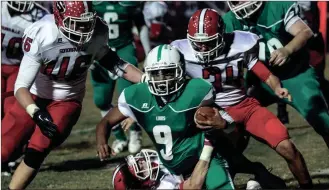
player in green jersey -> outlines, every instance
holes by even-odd
[[[328,108],[326,104],[318,82],[316,76],[314,69],[309,66],[310,62],[309,55],[304,46],[313,35],[312,31],[299,17],[299,8],[297,4],[293,2],[251,2],[229,2],[229,6],[231,11],[222,16],[226,26],[226,32],[231,32],[235,30],[240,30],[249,31],[258,34],[261,39],[259,43],[259,59],[265,62],[272,72],[281,79],[283,86],[289,90],[293,98],[293,102],[288,102],[284,100],[279,100],[273,96],[273,92],[268,89],[265,84],[261,83],[260,94],[256,97],[265,105],[277,101],[284,101],[296,109],[323,138],[329,148],[329,117]],[[252,78],[249,73],[247,80]]]
[[[108,124],[112,127],[126,118],[131,117],[142,126],[154,144],[162,163],[172,174],[176,175],[189,176],[200,159],[209,160],[209,167],[204,184],[204,188],[211,189],[233,189],[234,187],[226,167],[226,162],[218,152],[214,150],[212,156],[203,152],[205,136],[201,129],[197,128],[194,121],[194,115],[196,111],[200,106],[213,105],[214,97],[214,92],[211,84],[202,79],[191,79],[189,80],[185,78],[185,62],[182,54],[175,48],[169,45],[160,45],[153,49],[148,55],[145,61],[146,82],[133,85],[125,89],[120,95],[118,105],[109,111],[108,113],[97,126],[96,137],[99,156],[103,159],[110,155],[110,150],[107,144],[107,138],[110,132],[106,126]],[[222,118],[217,114],[218,123],[212,126],[215,128],[223,128]]]
[[[133,36],[132,32],[133,24],[135,24],[140,31],[141,41],[145,49],[149,49],[149,45],[148,38],[148,30],[145,24],[142,12],[141,11],[140,2],[124,1],[120,2],[114,1],[93,1],[93,7],[99,16],[107,22],[110,33],[109,36],[108,45],[123,59],[137,66],[136,50],[133,41]],[[91,71],[91,77],[94,93],[94,103],[101,111],[102,118],[106,114],[111,107],[112,97],[115,87],[116,81],[111,79],[107,71],[96,63],[95,62],[94,67]],[[118,153],[128,146],[129,152],[136,153],[141,149],[141,132],[139,127],[135,125],[131,128],[129,141],[129,145],[126,137],[119,124],[114,130],[114,132],[116,139],[113,143],[113,150]],[[119,94],[124,89],[132,84],[128,81],[120,77],[117,81]]]

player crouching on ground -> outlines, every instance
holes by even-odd
[[[194,115],[197,109],[202,106],[212,106],[214,102],[214,92],[211,84],[202,79],[191,79],[189,80],[185,78],[185,63],[183,55],[175,48],[169,45],[160,45],[150,51],[146,59],[144,67],[146,72],[146,82],[133,85],[125,89],[121,94],[118,101],[118,106],[114,107],[100,122],[97,126],[96,133],[97,150],[100,159],[103,160],[110,157],[111,150],[108,144],[108,139],[111,129],[107,127],[108,125],[112,127],[128,117],[132,118],[142,126],[154,144],[161,161],[166,168],[174,175],[181,175],[187,178],[192,172],[200,159],[210,163],[208,171],[202,174],[206,175],[204,183],[202,187],[208,189],[234,189],[232,181],[228,172],[226,162],[216,150],[212,153],[209,149],[204,151],[203,148],[206,140],[205,135],[202,130],[196,127],[194,120]],[[226,123],[217,113],[217,118],[212,118],[216,123],[212,128],[224,128]]]
[[[109,33],[108,26],[92,11],[91,2],[81,1],[54,1],[54,14],[49,14],[33,24],[25,30],[23,44],[24,53],[15,87],[15,96],[17,100],[2,121],[2,129],[1,133],[2,143],[1,161],[5,162],[12,159],[14,151],[18,149],[29,140],[24,159],[16,170],[9,185],[9,189],[23,189],[31,182],[36,175],[41,164],[50,151],[65,141],[80,116],[82,100],[85,93],[85,83],[89,66],[96,60],[107,69],[135,83],[139,82],[142,74],[137,68],[120,59],[117,54],[110,50],[107,43]]]

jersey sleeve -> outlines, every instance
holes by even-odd
[[[118,108],[120,111],[124,116],[132,118],[133,120],[137,122],[136,116],[135,116],[126,100],[125,91],[125,89],[120,95],[118,101]]]
[[[214,104],[215,102],[216,94],[214,88],[210,88],[209,92],[206,95],[200,104],[199,108],[200,107],[205,106],[209,106]]]
[[[241,30],[243,29],[239,26],[241,25],[235,16],[233,12],[230,11],[228,12],[223,15],[222,16],[223,21],[225,25],[225,31],[226,33],[230,33],[236,30]]]
[[[282,6],[281,9],[283,11],[284,15],[284,20],[283,18],[285,29],[287,32],[291,26],[299,20],[301,20],[300,15],[300,8],[298,4],[294,2],[280,2],[281,6]]]

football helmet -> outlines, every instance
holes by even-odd
[[[167,26],[166,25],[165,21],[164,23],[164,18],[168,11],[168,7],[166,3],[165,2],[153,1],[151,2],[146,2],[144,6],[143,13],[145,22],[147,26],[150,30],[150,37],[153,39],[157,39],[161,34],[163,27]]]
[[[32,10],[34,6],[34,2],[32,1],[8,1],[7,4],[10,8],[20,13],[24,13],[28,12]]]
[[[60,32],[70,41],[80,45],[87,43],[91,38],[94,31],[96,19],[96,13],[92,11],[92,7],[91,2],[87,1],[54,1],[53,6],[54,15],[56,24],[58,27]]]
[[[143,149],[134,156],[132,155],[127,156],[125,160],[126,162],[120,164],[115,168],[112,179],[113,189],[136,189],[141,188],[152,189],[156,188],[157,180],[160,168],[159,163],[159,158],[157,152],[153,150],[147,149]]]
[[[200,62],[205,64],[214,59],[218,57],[224,48],[225,42],[224,44],[223,35],[225,27],[223,21],[221,17],[215,10],[206,8],[208,9],[201,9],[196,11],[191,17],[189,21],[188,28],[187,38],[191,45],[195,55]]]
[[[160,45],[152,49],[147,56],[144,63],[145,75],[146,75],[145,80],[148,84],[149,89],[152,94],[159,96],[165,96],[177,92],[183,85],[185,81],[185,61],[183,55],[179,51],[179,50],[174,47],[170,45],[164,44],[166,45]]]
[[[235,15],[237,19],[244,19],[249,17],[253,14],[261,7],[263,2],[261,1],[229,1],[227,2],[230,9]]]

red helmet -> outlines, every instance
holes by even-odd
[[[119,190],[134,189],[138,188],[137,189],[141,187],[141,183],[140,182],[130,171],[127,163],[125,162],[120,164],[114,169],[114,170],[112,178],[112,182],[113,188],[115,190]]]
[[[28,12],[32,10],[34,6],[34,2],[32,1],[8,1],[7,4],[9,7],[15,11],[19,12],[20,13],[24,13]]]
[[[207,63],[212,60],[219,56],[224,47],[223,35],[225,26],[221,17],[215,10],[211,9],[200,9],[195,12],[191,17],[189,21],[188,28],[188,32],[187,37],[197,58],[203,63]]]
[[[152,189],[156,187],[159,170],[159,164],[158,155],[156,151],[148,149],[142,149],[136,156],[130,155],[126,157],[126,162],[118,165],[114,171],[112,180],[113,188],[116,189],[134,189],[143,188]]]
[[[61,33],[69,40],[80,45],[88,42],[91,38],[94,31],[96,19],[96,13],[92,11],[92,6],[91,2],[85,1],[54,1],[53,8],[54,13],[55,21]]]

